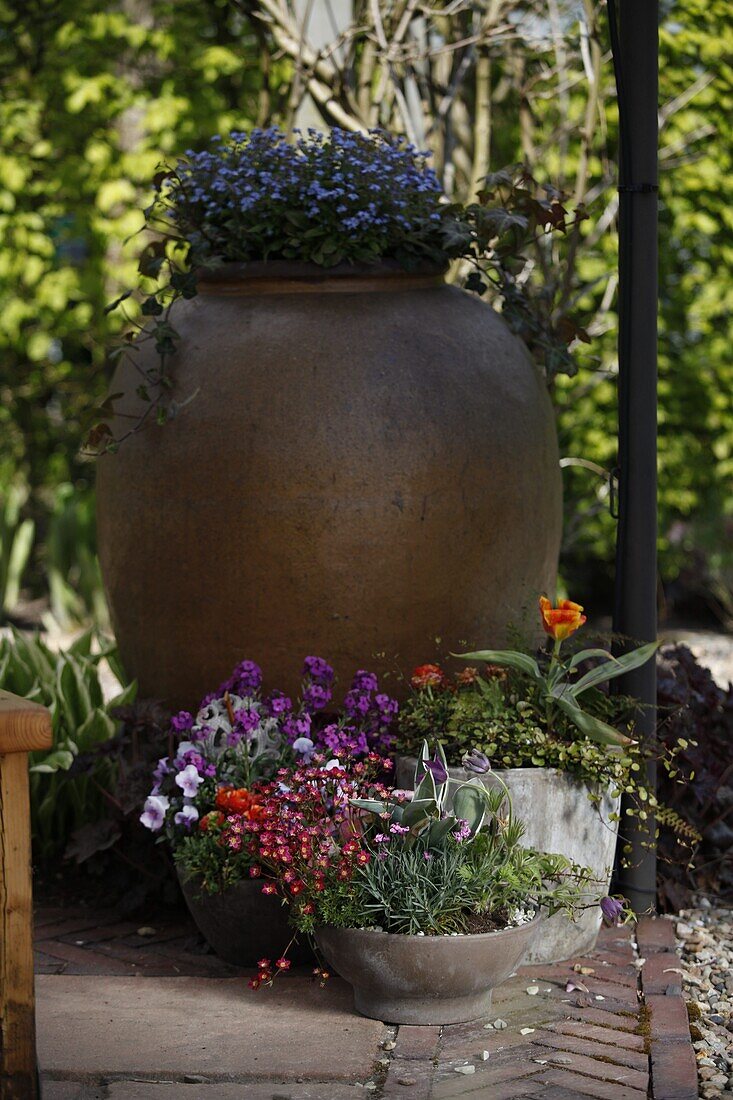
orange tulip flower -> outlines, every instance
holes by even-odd
[[[556,607],[553,607],[551,602],[547,597],[541,596],[539,602],[542,624],[545,632],[557,642],[562,642],[586,622],[586,616],[582,614],[583,607],[569,600],[559,600]]]

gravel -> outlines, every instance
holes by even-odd
[[[733,1096],[733,910],[714,907],[704,898],[697,909],[681,910],[676,923],[676,932],[684,973],[683,982],[690,1015],[692,1039],[697,1059],[701,1098]]]

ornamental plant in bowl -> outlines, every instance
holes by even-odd
[[[282,783],[290,771],[315,759],[325,764],[336,751],[356,759],[369,754],[376,763],[389,746],[389,726],[397,707],[388,696],[379,692],[376,676],[364,670],[357,672],[340,711],[331,710],[334,672],[324,659],[312,656],[305,659],[300,699],[295,704],[279,690],[263,695],[261,668],[245,659],[218,689],[203,699],[197,713],[182,712],[172,719],[171,750],[155,767],[153,787],[145,803],[141,822],[170,844],[184,895],[196,924],[216,953],[229,963],[252,966],[263,955],[282,954],[291,937],[286,914],[277,900],[263,895],[248,851],[224,840],[235,822],[260,820],[264,812],[262,786],[278,774]]]
[[[364,1015],[394,1023],[439,1024],[472,1020],[488,1013],[493,988],[506,979],[521,962],[529,946],[543,936],[543,916],[561,909],[572,914],[585,904],[593,873],[562,856],[533,851],[522,844],[523,825],[515,816],[507,788],[487,788],[475,777],[459,785],[448,802],[448,767],[439,745],[432,760],[426,741],[421,751],[413,791],[390,789],[374,780],[372,761],[306,765],[262,790],[263,813],[255,820],[244,815],[226,826],[223,842],[249,852],[264,879],[263,891],[290,899],[290,917],[295,929],[313,936],[319,952],[354,988],[355,1008]],[[271,983],[278,971],[288,967],[288,959],[261,959],[252,987]],[[603,899],[616,913],[624,907],[614,899]],[[329,972],[320,964],[315,973],[324,981]]]
[[[459,655],[471,664],[452,678],[438,665],[421,665],[412,675],[413,694],[400,710],[399,747],[405,755],[397,760],[396,783],[407,786],[423,736],[438,736],[444,744],[454,785],[464,780],[472,765],[465,752],[474,745],[501,770],[487,773],[482,781],[490,786],[501,780],[523,808],[527,842],[539,850],[556,851],[591,867],[597,880],[609,884],[619,828],[621,792],[633,793],[641,816],[654,801],[636,775],[642,775],[642,748],[633,741],[633,700],[606,695],[601,689],[607,682],[652,658],[657,644],[649,644],[617,658],[603,648],[590,648],[565,655],[562,644],[586,622],[581,605],[561,600],[555,608],[544,596],[540,601],[541,624],[552,642],[550,649],[537,655],[516,651],[484,650]],[[600,924],[598,912],[589,909],[574,923],[559,915],[549,922],[541,941],[529,952],[530,961],[553,962],[593,948]]]

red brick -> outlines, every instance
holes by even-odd
[[[652,995],[645,998],[645,1002],[651,1013],[650,1027],[652,1041],[663,1040],[675,1040],[690,1043],[689,1019],[683,998],[676,996]]]
[[[640,917],[637,927],[637,940],[639,955],[645,958],[651,954],[663,951],[674,951],[676,944],[673,922],[666,918],[647,917]]]
[[[404,1025],[399,1028],[396,1040],[396,1046],[394,1054],[394,1058],[415,1059],[432,1059],[440,1038],[440,1026],[414,1026]]]
[[[603,1027],[631,1032],[636,1032],[639,1024],[638,1013],[626,1011],[622,1013],[591,1006],[587,1007],[568,1004],[565,1008],[566,1018],[589,1022]]]
[[[587,1100],[588,1093],[581,1093],[574,1090],[569,1090],[566,1086],[558,1087],[554,1086],[540,1085],[539,1087],[540,1091],[534,1092],[529,1100]]]
[[[84,948],[53,940],[51,941],[41,941],[35,946],[44,954],[64,961],[68,964],[65,973],[85,974],[134,975],[139,972],[137,968],[121,960],[107,961],[106,959],[102,962],[96,954]]]
[[[695,1100],[698,1096],[698,1085],[697,1066],[693,1049],[690,1042],[664,1041],[653,1041],[651,1045],[651,1067],[653,1095],[658,1100]]]
[[[610,1083],[619,1086],[634,1088],[646,1092],[648,1085],[649,1076],[647,1065],[642,1071],[626,1066],[622,1066],[603,1061],[587,1055],[572,1053],[567,1056],[573,1060],[563,1065],[570,1072],[578,1072],[596,1080]],[[548,1051],[546,1056],[551,1063],[553,1056],[552,1052]],[[565,1052],[556,1052],[559,1056]]]
[[[576,1093],[584,1097],[598,1098],[596,1100],[644,1100],[647,1095],[647,1089],[641,1090],[616,1083],[606,1082],[583,1076],[571,1071],[561,1070],[553,1070],[542,1077],[543,1083],[564,1087],[569,1095]],[[544,1095],[538,1091],[537,1096]],[[667,1100],[666,1097],[659,1100]]]
[[[544,1067],[532,1061],[535,1054],[529,1049],[521,1061],[516,1061],[506,1065],[494,1066],[492,1059],[481,1067],[479,1080],[481,1083],[498,1084],[509,1082],[515,1082],[520,1079],[531,1078],[535,1075],[540,1074]],[[447,1079],[444,1075],[442,1081]]]
[[[605,999],[623,1002],[636,1012],[639,1002],[638,991],[636,983],[632,986],[598,980],[594,977],[581,977],[580,980],[586,984],[591,996],[602,995]]]
[[[682,995],[682,983],[681,960],[675,953],[662,951],[648,956],[641,972],[643,989],[646,995],[655,994]]]
[[[645,1053],[631,1050],[620,1046],[616,1047],[608,1044],[601,1044],[596,1040],[579,1036],[570,1036],[553,1032],[545,1035],[540,1033],[534,1037],[535,1043],[552,1050],[578,1054],[597,1059],[600,1065],[611,1063],[630,1068],[648,1074],[649,1059]]]
[[[433,1074],[433,1066],[428,1063],[422,1063],[407,1059],[393,1058],[390,1064],[387,1078],[383,1087],[382,1096],[385,1100],[398,1100],[403,1097],[407,1100],[430,1100]],[[401,1080],[413,1082],[409,1084],[400,1084]]]
[[[546,1030],[550,1030],[560,1034],[576,1036],[592,1040],[600,1044],[618,1047],[643,1053],[645,1049],[644,1037],[614,1028],[602,1027],[584,1022],[568,1020],[552,1024],[544,1025]]]

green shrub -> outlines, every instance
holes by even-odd
[[[125,683],[114,646],[102,642],[94,630],[85,631],[66,651],[55,653],[37,636],[28,636],[15,629],[0,640],[0,688],[49,707],[53,729],[53,745],[49,751],[31,754],[31,806],[33,838],[37,857],[45,860],[63,851],[71,834],[83,825],[101,817],[106,794],[115,782],[114,765],[110,758],[100,758],[92,772],[75,774],[74,766],[78,756],[115,736],[117,724],[110,714],[115,708],[130,702],[136,695],[135,681],[125,686],[115,698],[105,702],[100,677],[100,663],[105,659],[120,682]]]

